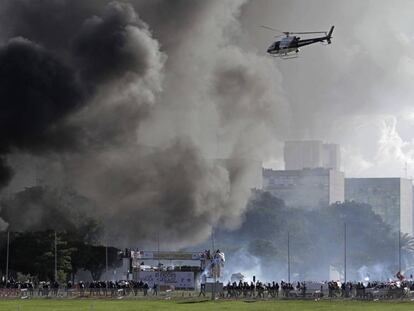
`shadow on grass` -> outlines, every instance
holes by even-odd
[[[193,304],[202,303],[209,302],[212,300],[193,300],[189,301],[184,301],[176,302],[179,304]]]

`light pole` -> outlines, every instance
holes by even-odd
[[[216,294],[216,274],[214,270],[216,266],[212,266],[213,280],[214,284],[213,282],[212,294],[211,299],[214,300],[215,300]],[[211,236],[212,246],[212,253],[213,259],[209,259],[214,261],[214,257],[215,251],[214,234],[214,228],[212,228]],[[215,263],[213,264],[215,265]]]
[[[345,222],[344,224],[344,283],[348,282],[347,281],[347,227]]]
[[[56,283],[57,281],[57,234],[55,230],[54,235],[54,260],[55,258],[54,263],[54,277]]]
[[[398,270],[401,274],[401,232],[399,229],[398,234]]]
[[[105,261],[106,273],[106,277],[108,277],[108,244],[106,241],[105,252]]]
[[[6,255],[6,285],[7,285],[9,273],[9,251],[10,237],[10,233],[8,230],[7,234],[7,238]]]
[[[288,232],[287,245],[288,254],[287,258],[288,260],[288,283],[290,283],[290,232]]]

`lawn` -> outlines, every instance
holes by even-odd
[[[35,299],[33,300],[0,300],[0,311],[7,311],[77,311],[136,311],[175,310],[191,311],[195,310],[199,311],[210,310],[265,311],[270,310],[274,311],[299,310],[343,310],[347,311],[356,310],[369,310],[376,311],[387,310],[394,311],[414,309],[414,302],[369,302],[347,301],[261,301],[254,302],[234,301],[219,301],[215,302],[207,301],[203,302],[185,301],[135,300],[115,300],[65,299],[61,300],[43,299]]]

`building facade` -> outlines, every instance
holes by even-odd
[[[313,209],[335,203],[344,201],[344,173],[335,170],[322,168],[317,168],[313,169],[293,170],[281,170],[263,169],[263,189],[270,192],[275,196],[284,200],[287,206],[302,208]]]
[[[336,144],[325,144],[321,141],[314,140],[316,141],[285,141],[284,154],[285,169],[288,170],[314,169],[315,168],[324,168],[340,170],[340,147]]]
[[[374,212],[380,216],[387,224],[391,226],[393,230],[413,235],[413,188],[411,180],[403,178],[347,178],[345,181],[345,199],[351,201],[359,202],[368,204],[372,206]]]
[[[341,164],[340,150],[340,146],[337,144],[323,144],[323,151],[322,164],[324,168],[328,168],[338,170],[339,172]]]

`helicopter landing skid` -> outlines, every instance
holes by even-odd
[[[294,55],[272,55],[270,56],[274,58],[287,59],[291,59],[298,58],[300,57],[296,54],[292,54]]]
[[[285,60],[289,59],[293,59],[298,58],[300,57],[296,54],[292,55],[281,55],[280,58]]]

